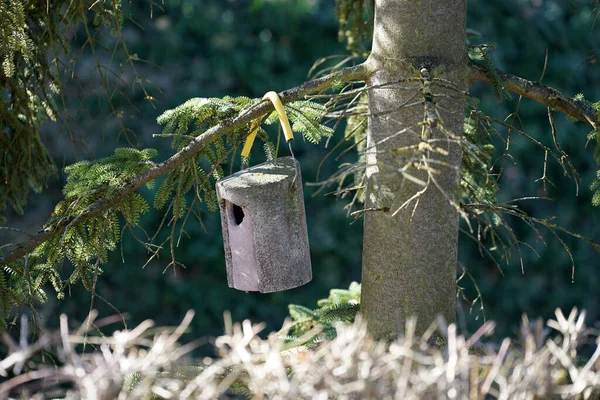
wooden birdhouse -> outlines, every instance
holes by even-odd
[[[263,293],[282,291],[304,285],[312,279],[312,273],[303,196],[301,173],[298,161],[291,157],[283,157],[238,172],[216,183],[216,190],[219,202],[226,261],[228,283],[230,287],[245,291],[257,291]]]

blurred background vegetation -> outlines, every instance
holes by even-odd
[[[225,95],[261,96],[268,90],[280,91],[304,82],[315,59],[345,52],[345,45],[338,40],[334,1],[307,0],[164,0],[164,3],[125,2],[123,35],[129,54],[111,51],[118,39],[107,34],[95,37],[98,62],[107,68],[100,74],[83,30],[72,31],[74,63],[78,78],[64,80],[64,96],[68,105],[62,123],[45,123],[42,134],[59,169],[77,160],[107,156],[119,145],[158,148],[161,160],[172,154],[169,140],[151,137],[160,130],[155,117],[193,97],[221,97]],[[183,238],[176,253],[186,268],[163,270],[169,262],[168,256],[146,264],[147,252],[131,236],[124,234],[121,253],[115,252],[97,284],[94,305],[103,317],[119,311],[130,315],[130,325],[149,318],[164,326],[178,323],[189,308],[195,309],[194,336],[221,334],[224,310],[230,310],[234,320],[266,321],[268,330],[278,329],[287,314],[287,304],[294,303],[312,307],[332,289],[360,280],[362,221],[347,217],[346,201],[318,194],[313,186],[304,187],[314,279],[309,285],[289,291],[271,294],[242,293],[227,287],[219,213],[203,213],[203,225],[193,221],[186,225],[188,236]],[[497,44],[497,50],[489,53],[499,68],[532,80],[540,79],[547,50],[548,63],[543,82],[573,96],[580,92],[593,101],[600,99],[600,70],[597,65],[598,31],[593,0],[469,0],[468,27],[483,34],[473,42]],[[521,313],[549,318],[557,306],[569,310],[572,306],[588,309],[588,323],[600,322],[600,258],[590,245],[564,237],[576,263],[573,282],[570,257],[558,240],[545,232],[543,241],[525,225],[514,220],[517,237],[533,246],[539,255],[523,247],[524,275],[517,256],[500,271],[465,237],[460,238],[460,258],[482,291],[485,316],[498,322],[497,335],[514,334]],[[550,162],[547,172],[555,187],[534,182],[543,174],[544,151],[534,149],[530,143],[513,136],[511,149],[515,162],[507,160],[501,183],[501,200],[530,196],[548,196],[556,200],[518,203],[535,217],[559,216],[558,224],[599,242],[598,210],[592,208],[589,184],[594,180],[596,168],[592,147],[585,148],[588,127],[556,115],[560,144],[570,154],[582,178],[579,196],[575,196],[575,184],[563,176],[559,165]],[[64,176],[61,172],[45,192],[31,197],[24,217],[8,214],[8,225],[32,231],[44,222],[60,198]],[[64,301],[44,304],[40,311],[49,326],[57,324],[59,311],[68,313],[73,321],[84,319],[90,309],[91,295],[79,285],[72,288]],[[525,99],[519,105],[516,126],[548,144],[552,143],[546,108]],[[340,129],[328,147],[294,143],[296,155],[302,164],[304,182],[316,182],[318,165],[343,134]],[[490,86],[474,85],[470,93],[481,99],[480,109],[501,121],[517,108],[518,98],[498,102]],[[461,302],[459,317],[463,329],[473,332],[483,320],[479,301],[471,311],[468,302]],[[357,157],[350,153],[337,160],[331,156],[322,164],[320,179],[328,178],[341,162]],[[159,226],[162,214],[153,210],[140,221],[150,234]],[[478,296],[472,284],[462,281],[470,298]],[[497,142],[498,156],[504,151],[504,144]]]

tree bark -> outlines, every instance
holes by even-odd
[[[402,333],[407,317],[417,316],[417,332],[423,332],[438,314],[450,322],[455,321],[457,247],[459,223],[457,209],[452,203],[458,190],[461,152],[456,139],[462,135],[467,86],[466,15],[466,0],[376,0],[373,48],[367,64],[373,73],[368,84],[377,87],[369,90],[369,130],[367,140],[367,190],[365,206],[361,310],[373,335],[379,338],[390,338]],[[405,105],[424,101],[423,78],[428,74],[431,78],[431,90],[434,107],[440,116],[428,139],[423,139],[421,134],[425,113],[424,103],[409,107]],[[424,157],[431,160],[432,173],[412,167],[405,172],[411,176],[429,182],[426,188],[398,172],[411,160],[419,162]],[[423,147],[419,150],[398,150],[404,147],[423,145],[427,144],[448,151],[447,156]],[[398,211],[402,204],[424,188],[416,209],[414,201]],[[452,90],[449,81],[460,90]],[[390,82],[401,83],[379,87]]]

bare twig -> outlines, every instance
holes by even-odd
[[[600,128],[600,119],[595,109],[589,104],[569,98],[557,90],[537,82],[533,82],[523,78],[496,69],[495,73],[502,81],[505,89],[509,91],[536,101],[550,108],[571,116],[577,119],[587,123],[595,129]],[[487,70],[484,66],[474,62],[470,62],[470,80],[491,83],[493,82],[492,72]]]

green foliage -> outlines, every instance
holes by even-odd
[[[481,44],[476,45],[470,45],[468,54],[471,59],[475,61],[481,62],[491,78],[491,82],[497,101],[501,101],[503,93],[509,101],[512,99],[512,94],[508,91],[504,89],[504,82],[501,76],[497,72],[496,68],[489,54],[489,50],[495,50],[496,46],[495,45]]]
[[[88,25],[88,14],[93,14],[93,22],[96,27],[103,25],[108,26],[114,35],[120,33],[122,22],[121,1],[63,0],[40,3],[32,0],[1,0],[0,7],[0,89],[4,95],[0,99],[0,196],[0,222],[5,220],[3,214],[9,204],[17,213],[22,214],[30,189],[40,193],[49,178],[55,173],[55,167],[40,136],[40,125],[45,119],[56,120],[60,111],[55,101],[63,86],[60,74],[63,61],[58,57],[69,52],[68,40],[75,26],[81,22]]]
[[[0,2],[0,16],[2,16],[2,23],[0,26],[0,34],[3,40],[0,43],[0,58],[2,62],[2,67],[5,77],[9,78],[13,76],[15,71],[15,56],[18,55],[28,62],[32,59],[32,52],[35,46],[33,40],[26,35],[26,13],[22,1],[13,0]]]
[[[493,157],[495,149],[493,142],[494,135],[498,135],[494,126],[490,123],[483,113],[476,109],[471,109],[464,122],[462,146],[463,150],[462,155],[460,191],[461,200],[465,203],[474,203],[490,205],[497,204],[498,185],[497,178],[493,173]],[[491,213],[492,220],[486,220],[487,224],[496,226],[501,224],[501,217],[496,213]],[[489,218],[483,215],[479,218]]]
[[[284,107],[291,124],[292,130],[302,134],[304,139],[308,142],[314,144],[318,144],[325,137],[330,137],[333,133],[333,129],[322,124],[321,121],[326,112],[326,107],[318,103],[310,101],[296,101],[288,104]],[[268,125],[278,121],[277,113],[273,112],[264,122]]]
[[[594,149],[594,158],[597,164],[600,164],[600,130],[594,129],[587,135],[587,139],[588,143],[593,140],[596,141]],[[600,205],[600,170],[598,170],[596,174],[596,180],[593,181],[590,186],[590,190],[594,191],[592,198],[592,205],[596,206]],[[594,108],[598,114],[600,112],[600,102],[593,103],[587,100],[582,93],[578,93],[573,99],[574,101],[586,104]],[[571,122],[577,122],[578,120],[570,118]]]
[[[372,0],[336,0],[336,12],[339,24],[338,37],[338,41],[345,41],[347,44],[347,50],[356,55],[368,56],[368,52],[363,43],[365,39],[369,39],[372,35],[373,27],[373,12],[374,4]]]
[[[15,293],[12,293],[8,285],[8,278],[12,270],[6,268],[0,271],[0,315],[4,316],[8,316],[11,311],[14,304],[12,299],[15,297]],[[6,317],[4,318],[0,318],[0,331],[4,331],[7,327],[6,322]]]
[[[199,200],[205,202],[208,208],[213,211],[218,208],[217,200],[213,182],[225,176],[224,167],[233,151],[242,143],[250,131],[252,122],[240,128],[235,129],[223,138],[219,138],[203,149],[191,160],[169,173],[157,191],[154,203],[155,208],[161,209],[171,200],[171,210],[176,221],[184,216],[186,205],[185,195],[193,188]],[[174,136],[172,147],[179,152],[196,137],[223,120],[232,117],[262,100],[243,97],[227,97],[221,98],[194,98],[175,108],[167,111],[157,118],[157,122],[164,126],[162,135],[166,137]],[[297,101],[286,105],[285,108],[293,130],[302,134],[306,141],[317,145],[323,137],[329,137],[333,133],[332,129],[320,123],[327,109],[323,105],[310,101]],[[260,128],[258,136],[265,144],[265,153],[268,159],[274,159],[275,150],[265,131]],[[272,112],[263,122],[268,125],[278,122],[277,112]],[[255,121],[258,125],[261,121]]]
[[[111,199],[119,189],[149,169],[152,164],[151,159],[157,156],[156,149],[149,149],[139,150],[131,148],[117,148],[112,156],[92,161],[82,161],[66,167],[67,179],[63,192],[66,201],[76,200],[86,207],[98,199]]]
[[[293,320],[289,325],[285,325],[280,332],[287,332],[285,339],[290,346],[313,345],[336,337],[336,330],[334,326],[337,322],[353,323],[356,315],[360,308],[360,299],[361,285],[356,282],[352,282],[348,289],[331,289],[329,297],[322,299],[317,302],[318,308],[314,310],[308,308],[300,305],[292,304],[288,306],[290,316]]]
[[[102,273],[101,265],[107,263],[109,252],[115,250],[121,235],[121,225],[119,221],[120,214],[125,221],[125,227],[137,226],[140,215],[148,211],[149,207],[145,199],[138,193],[133,193],[123,198],[116,198],[117,191],[153,166],[151,160],[158,153],[153,149],[140,150],[128,148],[118,148],[112,156],[94,161],[83,161],[64,168],[67,175],[67,181],[63,189],[65,199],[57,204],[51,217],[45,226],[45,230],[51,230],[54,226],[70,221],[63,234],[56,234],[25,257],[6,266],[0,280],[0,328],[6,328],[4,324],[13,307],[29,306],[35,311],[35,301],[45,302],[49,298],[44,289],[47,282],[54,288],[58,299],[64,298],[65,287],[81,282],[88,291],[93,292],[96,276]],[[97,215],[91,216],[86,215],[92,205],[99,200],[115,202],[111,208]],[[65,281],[59,273],[66,259],[73,266],[73,270]]]
[[[363,204],[365,200],[366,188],[366,156],[365,151],[367,147],[367,128],[368,130],[367,118],[361,115],[351,115],[348,118],[345,132],[346,136],[352,138],[353,144],[356,148],[358,155],[357,165],[362,167],[354,168],[353,183],[353,187],[356,191],[354,198],[356,202]],[[359,110],[368,110],[368,96],[364,93],[358,101],[358,106]]]
[[[338,303],[328,307],[322,307],[319,311],[319,324],[332,324],[339,321],[344,322],[353,322],[357,312],[359,311],[359,303]]]
[[[320,299],[317,303],[320,309],[324,309],[329,308],[341,303],[349,303],[351,304],[360,302],[361,286],[358,282],[352,282],[347,289],[331,289],[328,298]]]
[[[592,206],[600,206],[600,170],[598,170],[596,174],[596,179],[590,186],[590,190],[594,191],[592,198]],[[594,140],[597,142],[594,148],[594,158],[596,163],[600,164],[600,131],[596,129],[588,134],[587,138],[588,142]],[[574,100],[578,102],[584,102],[591,106],[595,109],[597,113],[600,113],[600,102],[592,103],[585,99],[584,95],[580,93],[575,96]]]
[[[588,134],[587,138],[588,142],[594,140],[596,141],[596,145],[594,149],[594,158],[597,163],[600,164],[600,130],[593,130]]]
[[[590,189],[593,191],[595,191],[592,198],[592,203],[595,207],[600,205],[600,169],[598,172],[597,170],[596,180],[591,184]]]
[[[218,207],[217,200],[212,179],[217,180],[224,176],[223,166],[226,165],[229,152],[225,147],[232,146],[238,146],[249,129],[249,125],[239,129],[234,130],[227,135],[225,139],[220,138],[207,146],[192,159],[169,173],[157,191],[154,202],[155,208],[162,209],[170,200],[170,209],[175,220],[182,218],[187,210],[185,197],[193,188],[197,199],[206,203],[207,207],[214,212]],[[193,139],[224,119],[234,116],[242,110],[258,102],[243,96],[235,98],[227,96],[222,99],[216,98],[194,98],[175,108],[167,111],[157,118],[157,122],[164,126],[162,135],[167,136],[173,136],[172,147],[178,152],[190,143]]]
[[[175,135],[171,146],[178,151],[187,145],[192,139],[218,123],[224,119],[234,116],[244,109],[257,103],[258,100],[245,97],[232,97],[226,96],[223,98],[193,98],[187,101],[183,104],[171,110],[167,110],[157,118],[157,123],[163,126],[163,135]],[[248,127],[234,131],[227,137],[234,143],[238,143],[234,140],[242,133],[247,132]]]
[[[193,188],[197,200],[205,203],[210,210],[215,211],[218,207],[216,194],[213,183],[225,175],[223,168],[227,163],[230,152],[229,148],[235,148],[240,145],[250,128],[249,124],[239,129],[235,129],[224,138],[219,138],[207,146],[192,159],[169,173],[157,191],[154,202],[155,208],[162,209],[170,200],[170,209],[175,220],[182,218],[188,209],[185,197]],[[256,104],[259,100],[242,97],[231,97],[227,96],[223,98],[194,98],[171,110],[167,110],[157,118],[157,122],[164,127],[162,134],[167,137],[173,136],[172,146],[176,151],[180,151],[196,137],[223,120],[237,114],[246,108]]]

